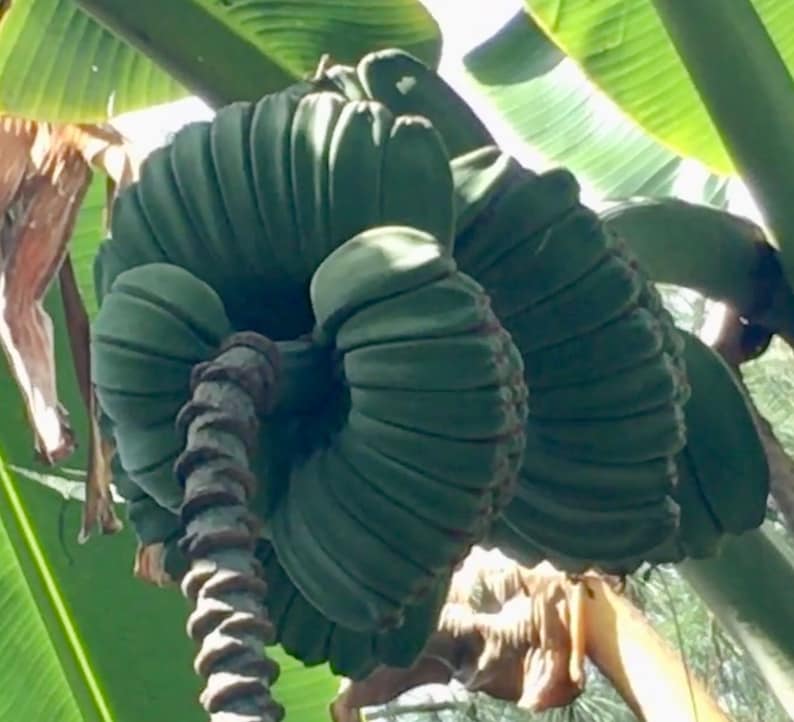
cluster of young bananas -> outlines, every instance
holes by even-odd
[[[677,476],[673,458],[687,442],[682,409],[690,392],[681,361],[681,342],[652,285],[648,284],[612,237],[606,234],[597,216],[579,203],[579,187],[571,173],[558,169],[537,176],[491,145],[452,160],[460,209],[475,207],[476,213],[460,213],[456,250],[457,261],[486,287],[496,312],[522,353],[531,400],[525,452],[516,495],[495,529],[500,543],[519,547],[526,562],[547,558],[565,570],[580,571],[595,564],[614,571],[630,571],[646,558],[650,550],[668,540],[677,530],[678,510],[671,497]]]
[[[121,193],[112,212],[112,236],[101,248],[94,267],[100,310],[91,335],[94,382],[107,427],[115,439],[130,516],[143,544],[170,543],[183,532],[179,516],[183,495],[172,468],[184,445],[173,420],[190,397],[191,368],[214,356],[231,332],[254,331],[276,341],[283,357],[282,397],[264,423],[253,470],[259,482],[254,507],[263,538],[260,553],[277,640],[308,664],[330,660],[334,670],[357,679],[378,663],[409,665],[433,629],[454,566],[485,537],[532,563],[545,558],[572,572],[591,566],[629,572],[644,560],[667,561],[682,555],[675,486],[686,441],[685,406],[690,393],[682,352],[685,345],[652,285],[592,212],[581,205],[577,183],[568,171],[533,174],[500,150],[479,120],[436,74],[402,51],[371,53],[355,68],[337,66],[260,101],[221,108],[212,122],[190,124],[145,161],[139,181]]]
[[[685,407],[685,420],[687,428],[687,444],[676,457],[678,480],[673,496],[681,509],[678,535],[648,558],[650,562],[710,557],[718,553],[727,535],[738,535],[759,527],[765,518],[769,493],[769,469],[765,452],[746,395],[732,371],[718,354],[693,335],[682,331],[684,360],[691,388],[691,396]]]
[[[358,631],[332,621],[309,602],[282,567],[272,545],[263,539],[257,550],[257,556],[262,564],[269,589],[266,601],[270,618],[276,631],[275,641],[289,654],[309,666],[326,663],[334,674],[356,680],[364,679],[379,665],[409,667],[416,661],[430,636],[436,629],[440,613],[446,601],[452,575],[438,581],[421,601],[407,607],[402,625],[398,628],[379,631]]]
[[[547,558],[571,573],[593,566],[619,573],[631,572],[643,561],[660,563],[713,554],[726,534],[738,534],[757,527],[764,518],[769,478],[756,472],[765,466],[763,451],[745,395],[718,355],[691,335],[676,328],[653,283],[620,238],[606,231],[598,217],[579,202],[579,185],[564,168],[536,175],[500,149],[472,111],[439,76],[402,52],[384,51],[365,57],[356,68],[336,68],[329,75],[346,93],[376,98],[393,108],[426,116],[440,132],[450,153],[456,202],[455,257],[461,269],[481,283],[491,298],[493,309],[520,349],[531,398],[524,457],[514,498],[492,526],[488,540],[530,565]],[[721,415],[720,408],[732,408],[730,415]]]
[[[92,332],[93,382],[127,482],[120,490],[131,498],[131,517],[144,543],[169,542],[183,531],[179,522],[183,491],[172,469],[185,444],[173,421],[190,396],[191,369],[214,356],[230,333],[253,330],[277,342],[282,358],[281,401],[265,420],[254,470],[259,481],[254,510],[291,592],[346,634],[373,635],[400,628],[395,649],[406,640],[417,655],[433,623],[451,572],[511,497],[524,445],[528,397],[520,354],[492,310],[482,286],[459,270],[453,257],[454,197],[449,159],[441,137],[424,117],[394,113],[377,101],[349,100],[338,93],[303,84],[253,103],[224,107],[212,122],[189,125],[143,163],[140,181],[121,193],[112,215],[112,237],[103,244],[94,267],[100,307]],[[333,663],[352,674],[358,668],[343,658]],[[377,659],[397,659],[396,652],[378,652]],[[279,595],[278,579],[269,581],[271,595]],[[300,353],[310,353],[312,362],[302,365]]]

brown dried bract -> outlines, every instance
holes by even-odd
[[[69,144],[67,136],[45,124],[7,117],[0,119],[0,209],[3,219],[0,229],[0,339],[15,378],[25,399],[28,415],[34,431],[36,451],[45,462],[54,463],[69,455],[76,445],[67,414],[57,397],[52,323],[42,306],[43,297],[62,264],[77,213],[91,177],[91,170],[79,151]]]
[[[584,689],[584,633],[582,609],[582,584],[571,581],[547,562],[530,569],[521,566],[504,557],[475,548],[453,578],[450,599],[455,601],[446,605],[439,622],[439,632],[447,631],[454,635],[473,634],[482,639],[482,647],[476,660],[470,660],[468,673],[461,677],[462,669],[455,675],[469,690],[485,692],[495,697],[515,702],[519,708],[537,711],[570,704]]]
[[[69,456],[76,444],[68,414],[58,400],[52,322],[43,307],[43,298],[59,271],[67,326],[76,373],[91,424],[90,455],[86,502],[81,539],[85,539],[97,524],[105,534],[117,531],[121,526],[114,512],[109,489],[110,478],[106,445],[100,441],[90,382],[88,321],[68,258],[68,245],[79,209],[92,175],[91,166],[101,167],[111,180],[114,192],[136,178],[137,168],[122,137],[110,126],[54,125],[0,115],[0,342],[25,402],[38,456],[46,463],[54,464]]]
[[[366,680],[346,683],[331,706],[332,715],[336,722],[355,720],[361,707],[389,702],[407,690],[424,684],[447,683],[454,678],[471,691],[479,691],[534,712],[570,704],[585,688],[585,670],[584,585],[590,576],[584,574],[581,581],[573,581],[547,563],[526,569],[498,553],[487,552],[475,547],[454,575],[447,601],[439,618],[437,632],[432,635],[419,660],[409,669],[380,666]]]

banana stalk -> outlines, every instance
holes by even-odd
[[[627,599],[615,593],[603,579],[587,579],[588,592],[584,595],[584,614],[586,618],[586,651],[591,660],[609,680],[638,718],[647,722],[730,722],[701,681],[688,675],[679,655],[655,632],[641,612]]]
[[[188,437],[185,449],[174,468],[185,489],[182,517],[187,531],[181,544],[192,565],[182,582],[183,594],[196,604],[188,622],[188,634],[201,645],[195,661],[195,670],[208,681],[200,700],[214,722],[237,719],[253,722],[273,722],[282,718],[284,711],[271,697],[270,688],[279,673],[279,666],[264,654],[264,646],[273,640],[272,625],[262,601],[267,589],[254,553],[256,529],[247,505],[257,482],[249,469],[250,448],[258,429],[258,418],[275,404],[277,354],[274,344],[255,334],[231,335],[218,357],[195,367],[192,380],[193,398],[181,411],[176,423]]]
[[[688,560],[678,565],[680,573],[703,599],[722,626],[743,646],[764,677],[783,708],[791,712],[794,708],[794,556],[767,523],[759,529],[736,537],[727,538],[720,556],[702,560]]]

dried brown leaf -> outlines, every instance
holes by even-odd
[[[92,387],[89,408],[89,464],[86,482],[86,491],[81,524],[78,541],[83,544],[89,539],[94,529],[98,527],[103,534],[114,534],[124,527],[115,513],[111,487],[112,478],[111,461],[115,451],[113,444],[101,435],[96,397]]]
[[[67,255],[68,243],[83,198],[91,178],[91,167],[101,168],[113,184],[113,194],[136,178],[138,165],[122,135],[108,125],[56,125],[3,116],[0,122],[0,341],[23,396],[33,431],[37,453],[46,463],[55,463],[67,457],[76,445],[67,412],[58,401],[52,323],[41,302]],[[88,359],[88,323],[71,269],[60,279],[72,285],[64,289],[65,309],[75,367],[87,412],[92,416],[92,397]],[[120,528],[109,501],[109,477],[96,427],[90,441],[89,508],[83,525],[99,523],[104,532]]]
[[[585,622],[583,607],[586,580],[596,577],[593,573],[573,580],[546,562],[533,568],[523,567],[496,551],[486,551],[475,547],[454,574],[446,603],[440,615],[437,630],[431,637],[418,661],[409,670],[380,666],[367,678],[343,687],[332,708],[338,720],[351,719],[359,707],[388,702],[409,689],[426,684],[447,682],[453,677],[468,688],[536,712],[570,704],[584,690]]]
[[[77,284],[70,258],[67,256],[59,272],[60,286],[73,363],[79,387],[88,416],[89,426],[88,470],[81,528],[78,539],[82,543],[86,542],[97,525],[103,534],[117,533],[123,526],[115,513],[111,490],[112,473],[110,463],[114,451],[113,444],[102,438],[99,423],[98,408],[91,379],[90,358],[90,323]]]
[[[0,158],[4,159],[0,180],[0,211],[4,215],[0,234],[0,339],[16,380],[24,397],[29,418],[34,431],[36,451],[45,462],[54,463],[69,455],[76,444],[67,413],[60,404],[57,396],[52,322],[42,306],[44,296],[63,261],[79,207],[91,177],[91,171],[79,152],[61,143],[50,132],[48,127],[5,117],[0,122]]]
[[[120,191],[138,179],[142,159],[132,146],[117,129],[107,124],[100,125],[86,125],[64,126],[68,133],[67,139],[70,144],[79,149],[84,158],[94,169],[101,170],[107,177],[107,186],[108,190],[107,203],[108,217],[113,202]]]

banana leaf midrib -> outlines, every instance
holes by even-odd
[[[235,100],[256,98],[264,92],[265,85],[286,86],[295,79],[297,73],[264,52],[261,44],[230,20],[228,12],[213,12],[205,2],[180,2],[180,14],[170,23],[166,22],[171,12],[163,16],[161,4],[148,2],[128,3],[123,0],[78,0],[78,5],[101,23],[148,55],[174,76],[213,105],[221,105]],[[227,76],[222,67],[219,71],[212,62],[205,63],[202,56],[192,56],[192,43],[180,42],[179,38],[200,38],[214,57],[225,57],[229,68],[246,68],[245,72],[237,72],[239,86],[223,88],[222,80]],[[195,72],[196,64],[206,70],[201,76]],[[174,34],[174,22],[179,24],[180,34]],[[152,28],[158,28],[157,34],[152,33]]]
[[[309,49],[316,64],[324,53],[350,55],[354,47],[357,54],[363,49],[399,44],[437,63],[440,36],[437,26],[423,6],[410,0],[381,4],[371,9],[375,18],[383,16],[382,26],[373,23],[361,24],[362,35],[326,39],[330,47],[314,47],[318,43],[301,37],[301,28],[312,30],[312,12],[306,7],[297,15],[286,10],[288,3],[266,2],[252,3],[248,15],[240,15],[234,5],[206,0],[171,0],[172,11],[163,12],[162,2],[147,0],[131,4],[123,0],[77,0],[78,5],[101,23],[158,63],[176,78],[215,107],[242,100],[255,101],[265,93],[284,88],[313,71],[303,66]],[[316,30],[324,37],[329,29],[320,21],[324,15],[317,10]],[[290,21],[297,34],[292,36],[278,25],[281,20]]]

